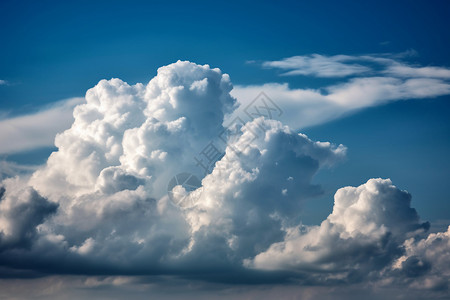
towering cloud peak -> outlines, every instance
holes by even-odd
[[[45,168],[35,173],[31,182],[39,190],[48,196],[69,191],[76,195],[99,190],[105,191],[131,187],[144,180],[148,189],[154,192],[154,196],[161,197],[164,191],[159,187],[165,185],[169,178],[178,172],[191,171],[195,168],[193,157],[210,141],[216,138],[223,128],[222,124],[225,114],[230,113],[235,104],[235,99],[230,96],[232,86],[228,75],[224,74],[218,69],[212,69],[207,65],[202,66],[187,62],[179,61],[173,64],[159,68],[157,76],[150,81],[147,86],[140,84],[131,86],[119,79],[103,80],[86,92],[86,103],[76,107],[74,111],[75,120],[71,128],[58,135],[54,141],[59,150],[51,155]],[[105,187],[106,176],[112,181],[122,181],[115,184],[110,183]]]
[[[358,279],[370,270],[378,270],[387,266],[404,252],[403,244],[406,239],[418,236],[430,228],[428,223],[421,223],[415,209],[410,207],[410,195],[392,185],[391,180],[371,179],[360,187],[345,187],[338,190],[335,195],[335,201],[333,211],[321,225],[307,228],[295,227],[287,228],[284,242],[275,243],[266,251],[257,255],[254,259],[245,261],[246,265],[253,268],[275,270],[298,270],[309,269],[321,273],[325,271],[331,274],[321,275],[327,280],[333,277],[335,272],[341,273],[340,279],[346,278],[350,279],[358,273]]]

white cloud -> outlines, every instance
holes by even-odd
[[[86,93],[86,101],[74,108],[74,121],[71,127],[57,136],[55,142],[58,149],[31,177],[4,180],[0,204],[0,271],[17,272],[22,269],[49,274],[168,274],[194,277],[205,280],[249,282],[295,279],[310,284],[336,284],[340,282],[391,279],[397,273],[402,284],[413,285],[406,278],[421,264],[414,257],[424,257],[432,267],[417,273],[424,280],[432,280],[431,276],[449,274],[446,266],[434,267],[434,263],[446,262],[446,247],[437,247],[435,252],[427,254],[421,242],[427,223],[421,223],[415,210],[411,208],[409,194],[398,189],[388,180],[373,179],[358,187],[344,187],[336,193],[334,211],[320,226],[302,226],[298,215],[304,202],[320,194],[322,189],[312,181],[318,170],[332,166],[345,157],[346,147],[325,142],[316,142],[277,121],[261,118],[233,127],[223,128],[224,118],[235,109],[235,100],[230,94],[232,87],[229,77],[218,69],[180,61],[159,69],[156,77],[147,84],[130,85],[118,79],[103,80]],[[202,186],[189,194],[184,194],[181,186],[176,186],[177,194],[186,195],[193,205],[183,208],[174,206],[167,195],[167,185],[172,176],[182,172],[196,173],[198,169],[194,157],[210,142],[220,142],[219,133],[229,133],[225,155],[216,163],[212,172],[202,178]],[[343,103],[329,95],[342,95],[346,89],[354,95],[374,84],[365,84],[355,80],[352,88],[336,85],[327,96],[314,91],[296,90],[293,95],[286,85],[274,85],[270,87],[286,94],[286,103],[307,96],[335,106],[358,107],[356,96]],[[394,83],[379,81],[389,93],[408,93],[405,84],[417,93],[424,88],[412,82],[395,79]],[[304,105],[314,110],[313,99]],[[410,271],[398,271],[393,265],[398,265]],[[438,239],[430,235],[427,245]],[[431,255],[443,256],[431,261]],[[406,263],[398,262],[404,255]],[[284,270],[279,273],[265,270]]]
[[[118,79],[103,81],[86,93],[86,103],[78,105],[74,111],[74,122],[71,128],[56,137],[57,150],[49,158],[47,164],[35,172],[29,182],[39,195],[59,205],[58,212],[51,218],[36,228],[40,238],[33,245],[29,260],[43,252],[53,253],[50,259],[67,256],[67,268],[74,268],[80,264],[91,270],[102,264],[119,271],[135,272],[139,269],[159,269],[165,273],[168,264],[175,270],[186,269],[193,273],[192,264],[204,269],[227,265],[242,270],[242,259],[255,254],[283,238],[282,223],[300,209],[303,201],[321,193],[320,186],[311,183],[312,178],[319,168],[333,165],[345,156],[345,147],[311,141],[306,136],[294,133],[277,121],[256,120],[239,129],[238,137],[230,142],[224,156],[211,174],[204,178],[200,189],[193,193],[195,207],[181,211],[168,201],[166,186],[172,176],[182,171],[193,172],[198,170],[194,158],[209,141],[217,141],[220,133],[226,129],[222,125],[225,114],[231,112],[235,101],[229,94],[232,87],[228,76],[215,69],[186,62],[177,63],[158,69],[158,75],[145,86],[141,84],[131,86]],[[41,269],[51,262],[42,259]],[[280,183],[286,191],[285,195],[280,194]],[[212,247],[218,253],[207,253]],[[122,249],[119,253],[112,249]],[[247,222],[248,228],[242,227]]]
[[[327,143],[313,142],[304,135],[294,133],[277,121],[258,119],[241,127],[242,135],[227,147],[226,155],[218,162],[212,173],[203,179],[201,193],[190,194],[196,207],[186,210],[187,218],[193,232],[193,239],[188,251],[197,256],[204,251],[205,245],[214,241],[217,250],[226,253],[232,251],[235,263],[240,264],[242,259],[266,248],[272,243],[281,239],[283,235],[282,227],[285,222],[296,217],[304,201],[322,193],[320,187],[311,183],[312,178],[321,167],[333,165],[344,157],[346,149],[342,145],[336,146]],[[285,195],[280,194],[280,188],[287,190]],[[227,241],[220,246],[219,240]],[[261,126],[266,129],[261,131]]]
[[[450,83],[438,79],[422,78],[415,78],[403,80],[397,78],[387,77],[371,77],[369,78],[356,78],[347,83],[328,87],[328,93],[327,98],[341,106],[345,106],[349,110],[359,108],[368,107],[394,100],[402,100],[418,98],[428,98],[450,94]]]
[[[281,74],[288,76],[297,75],[302,75],[306,76],[310,75],[318,77],[344,77],[369,72],[371,68],[358,64],[348,64],[347,61],[354,59],[350,56],[343,55],[329,56],[325,56],[316,54],[305,56],[294,56],[278,61],[269,61],[263,62],[262,66],[269,68],[277,68],[282,70],[286,70],[288,71]]]
[[[3,85],[7,85],[10,83],[8,81],[4,80],[0,80],[0,86]]]
[[[92,299],[94,293],[96,299],[119,299],[140,300],[148,299],[150,294],[152,298],[168,300],[185,299],[189,300],[230,299],[253,299],[268,300],[281,298],[286,299],[319,300],[355,300],[363,298],[369,300],[390,299],[400,294],[404,299],[417,300],[440,298],[436,294],[429,290],[406,289],[402,286],[385,289],[363,283],[358,284],[330,286],[304,285],[295,282],[290,284],[276,283],[257,284],[209,283],[202,282],[198,280],[177,278],[170,276],[159,277],[155,276],[78,276],[64,275],[66,276],[50,276],[32,279],[0,279],[0,297],[8,299],[14,294],[15,299],[66,299],[71,300]]]
[[[9,154],[42,147],[53,146],[55,136],[57,133],[69,128],[73,121],[72,112],[73,108],[83,100],[80,98],[73,98],[59,102],[48,108],[33,114],[0,120],[0,139],[2,142],[0,145],[0,154]]]
[[[347,81],[340,81],[318,89],[300,89],[290,88],[287,83],[269,83],[258,85],[236,86],[231,94],[238,99],[241,109],[247,107],[259,92],[265,92],[284,112],[279,119],[295,130],[328,122],[364,108],[380,105],[392,101],[428,98],[436,97],[450,94],[450,69],[442,67],[421,67],[409,65],[401,61],[395,56],[376,56],[372,55],[356,56],[341,55],[333,56],[324,56],[315,54],[311,56],[297,56],[278,61],[263,62],[262,66],[286,69],[296,69],[284,74],[293,75],[308,75],[320,77],[342,77],[352,75]],[[368,66],[355,65],[354,61]],[[238,110],[235,115],[239,114]]]
[[[38,165],[27,165],[17,164],[17,163],[4,160],[0,160],[0,180],[4,179],[18,175],[21,175],[30,174],[37,170],[40,166]]]
[[[248,106],[255,96],[262,91],[268,95],[282,110],[283,114],[279,119],[296,130],[307,127],[325,123],[361,109],[379,105],[392,101],[422,98],[430,98],[450,94],[450,83],[439,79],[431,78],[422,78],[402,79],[390,77],[370,77],[366,78],[355,78],[346,83],[332,85],[322,90],[306,89],[292,89],[286,84],[270,83],[262,85],[244,86],[236,86],[231,93],[238,99],[241,108]],[[240,114],[242,110],[237,110],[233,116]]]
[[[450,78],[450,69],[439,67],[413,67],[397,63],[393,63],[387,68],[386,73],[391,74],[396,76],[407,77],[424,77],[448,79]]]
[[[443,67],[409,65],[401,60],[406,55],[367,55],[355,56],[343,55],[327,56],[314,54],[303,56],[296,56],[277,61],[265,61],[263,67],[278,68],[291,71],[283,74],[325,77],[352,77],[347,81],[335,83],[320,89],[300,89],[290,88],[288,84],[270,83],[259,85],[235,86],[231,94],[237,98],[240,107],[227,121],[233,120],[263,90],[284,112],[279,120],[296,130],[307,127],[321,124],[344,116],[363,108],[380,105],[390,101],[435,97],[450,94],[450,69]],[[0,145],[0,153],[13,153],[36,148],[54,146],[54,136],[68,128],[72,121],[71,111],[81,98],[76,98],[39,112],[35,114],[0,120],[0,140],[7,140],[11,142]],[[161,97],[155,103],[155,108],[148,106],[146,116],[150,114],[157,119],[172,103],[164,104],[165,99]],[[207,78],[193,81],[190,86],[185,86],[186,91],[211,96],[204,90],[208,85]],[[87,114],[82,118],[96,118],[95,113],[103,114],[102,109],[96,111],[89,108],[80,108],[80,114]],[[216,131],[218,127],[199,126],[205,130]],[[125,111],[127,107],[122,107],[108,118],[117,117],[121,109]],[[128,111],[128,119],[139,116]],[[150,90],[146,92],[147,97],[158,92]],[[106,91],[97,91],[109,95]],[[176,88],[170,93],[177,93]],[[87,98],[95,96],[87,94]],[[373,64],[379,67],[374,68]],[[139,88],[137,84],[134,88]]]
[[[232,87],[228,75],[207,66],[199,66],[192,63],[181,61],[158,69],[158,75],[145,86],[141,84],[131,86],[119,79],[104,80],[86,93],[86,103],[76,107],[74,111],[75,121],[70,129],[56,136],[55,143],[59,150],[50,156],[46,167],[35,174],[32,181],[39,191],[73,191],[77,194],[92,192],[104,183],[99,182],[106,174],[99,176],[106,168],[120,166],[124,175],[136,177],[136,181],[145,180],[147,189],[157,198],[165,194],[167,183],[171,177],[180,172],[194,172],[198,170],[194,158],[211,140],[218,139],[218,134],[223,130],[222,123],[225,114],[231,111],[236,100],[228,94]],[[55,183],[55,187],[48,184]]]
[[[17,249],[30,247],[36,237],[37,233],[36,227],[43,222],[46,217],[56,212],[57,204],[48,202],[48,200],[42,197],[32,188],[23,184],[18,178],[14,179],[7,179],[2,182],[0,188],[0,251],[4,251],[11,248]]]

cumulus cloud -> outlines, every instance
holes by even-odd
[[[393,63],[387,68],[386,73],[391,74],[396,76],[407,77],[422,77],[439,78],[446,79],[450,78],[450,69],[439,67],[413,67],[397,63]]]
[[[0,190],[0,251],[10,248],[22,248],[31,247],[31,244],[36,237],[36,227],[40,224],[50,215],[56,212],[57,204],[51,203],[46,199],[41,196],[31,187],[25,186],[17,179],[7,179],[3,181]]]
[[[410,207],[411,196],[406,192],[400,190],[393,186],[390,180],[372,179],[358,187],[347,187],[339,189],[336,193],[333,211],[319,226],[309,227],[292,227],[286,228],[286,236],[284,241],[274,244],[266,251],[257,255],[254,259],[245,261],[247,265],[254,268],[274,270],[281,269],[310,269],[316,271],[340,272],[348,276],[357,272],[365,274],[378,268],[382,268],[402,253],[402,244],[408,238],[428,230],[429,224],[420,222],[416,210]]]
[[[398,189],[388,180],[372,179],[359,187],[344,187],[336,193],[333,213],[319,226],[302,226],[299,217],[302,205],[322,193],[320,185],[313,183],[316,173],[337,163],[345,157],[346,148],[342,145],[313,141],[278,121],[260,117],[245,123],[229,124],[228,119],[236,109],[236,100],[230,94],[232,86],[228,75],[208,66],[179,61],[159,69],[157,75],[147,84],[130,85],[118,79],[103,80],[86,93],[85,101],[74,109],[74,122],[70,128],[56,136],[55,143],[58,150],[51,154],[45,166],[41,167],[29,178],[12,178],[2,181],[0,212],[0,274],[24,269],[48,274],[127,275],[149,275],[168,274],[193,277],[212,281],[261,282],[294,278],[302,282],[328,284],[367,278],[379,280],[399,275],[403,283],[413,285],[412,274],[424,278],[448,274],[448,267],[434,265],[446,261],[447,246],[439,242],[447,233],[424,236],[429,224],[420,221],[418,214],[410,205],[411,195]],[[199,172],[199,165],[195,158],[205,146],[226,141],[225,152],[207,173]],[[167,187],[173,176],[182,172],[200,174],[201,186],[188,191],[181,184],[173,187],[172,199],[167,196]],[[191,205],[177,206],[174,197],[186,197]],[[426,247],[436,245],[434,252],[427,252]]]

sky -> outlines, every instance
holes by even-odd
[[[190,1],[4,1],[0,2],[0,232],[0,298],[9,299],[149,299],[209,298],[238,299],[359,299],[362,295],[370,299],[444,299],[450,296],[450,194],[447,187],[450,176],[450,37],[448,33],[450,9],[449,1]]]

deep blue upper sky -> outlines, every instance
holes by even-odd
[[[234,84],[258,84],[266,82],[289,82],[292,87],[318,87],[325,82],[304,77],[280,77],[272,70],[262,70],[257,66],[246,61],[278,60],[286,57],[316,53],[328,55],[340,54],[397,53],[412,49],[420,53],[414,60],[422,65],[450,66],[449,1],[194,1],[72,1],[4,1],[0,2],[1,45],[0,50],[0,79],[10,82],[8,86],[0,85],[0,110],[15,115],[31,111],[44,104],[75,96],[83,96],[86,90],[104,78],[118,77],[130,83],[146,82],[154,76],[157,68],[181,59],[203,64],[207,63],[229,73]],[[358,185],[373,177],[391,177],[400,188],[409,190],[413,195],[413,203],[423,218],[432,220],[448,218],[450,192],[446,189],[449,178],[450,128],[448,119],[450,104],[448,96],[432,100],[400,102],[366,110],[350,117],[306,130],[312,138],[346,144],[349,148],[348,161],[330,172],[325,171],[316,180],[325,182],[327,202],[321,200],[310,214],[311,221],[320,220],[330,212],[329,200],[335,189],[344,185]],[[19,160],[31,160],[22,156]]]
[[[273,60],[291,56],[311,53],[332,54],[358,54],[378,52],[400,52],[413,48],[421,55],[416,59],[426,64],[449,65],[448,49],[450,44],[448,32],[448,20],[450,5],[448,1],[350,1],[190,1],[0,1],[0,26],[2,33],[0,52],[0,77],[18,85],[13,88],[0,87],[0,100],[3,108],[14,108],[29,104],[36,105],[72,96],[78,96],[104,78],[118,77],[130,83],[147,81],[155,75],[157,67],[182,59],[209,64],[230,74],[234,84],[255,83],[274,80],[272,72],[262,72],[258,69],[244,64],[248,60]],[[295,79],[294,84],[305,85],[304,79]]]

